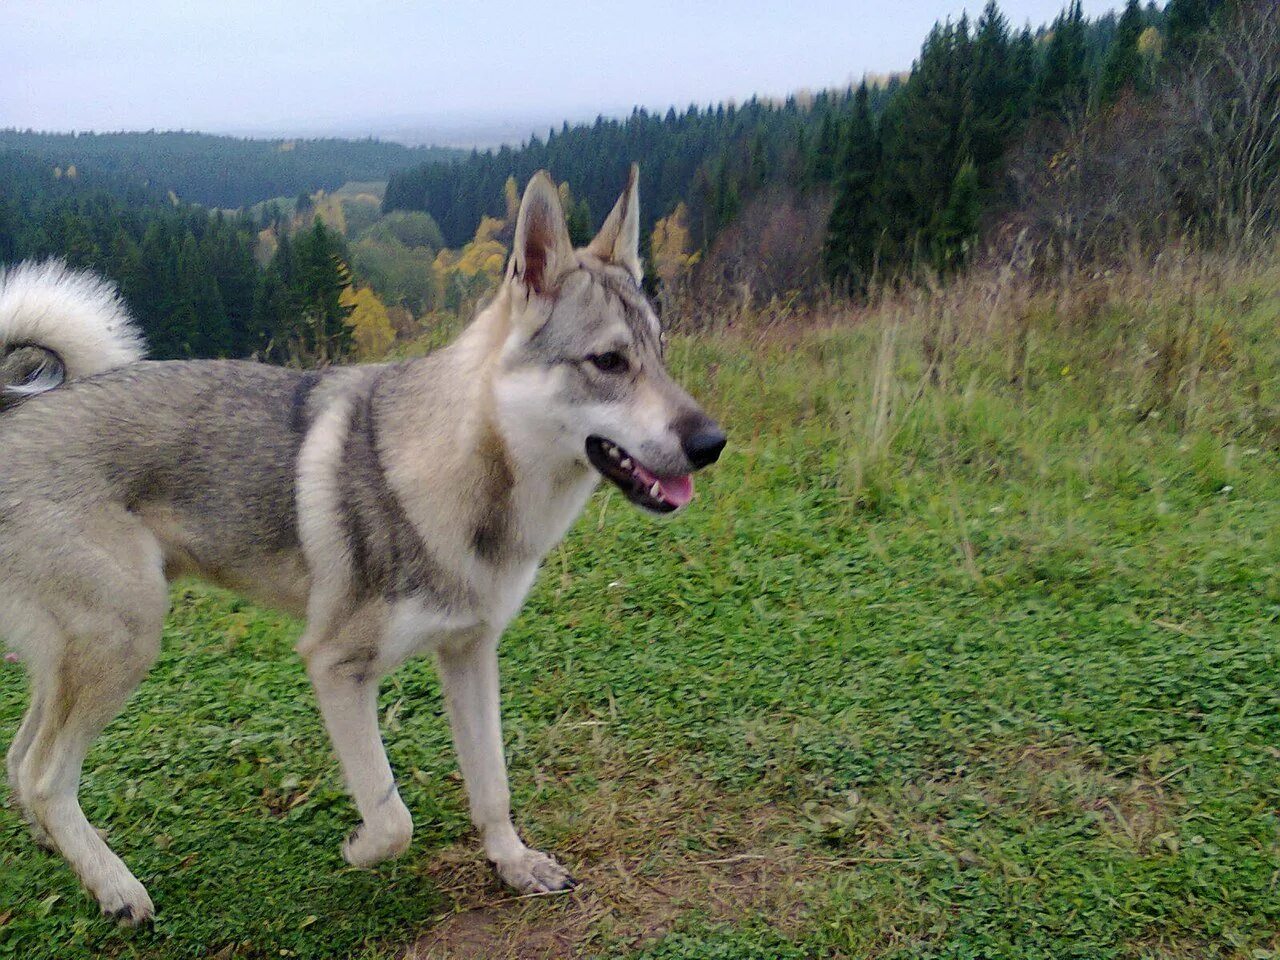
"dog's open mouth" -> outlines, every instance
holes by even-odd
[[[603,476],[615,484],[631,502],[654,512],[669,513],[679,509],[692,500],[694,488],[693,479],[689,474],[659,477],[647,469],[626,451],[613,442],[598,436],[589,436],[584,447],[588,460]]]

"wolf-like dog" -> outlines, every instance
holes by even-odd
[[[298,646],[361,822],[342,845],[347,862],[369,866],[406,850],[413,828],[380,739],[376,706],[379,679],[412,655],[435,656],[473,821],[497,874],[519,892],[550,892],[574,885],[557,860],[524,844],[512,823],[499,711],[498,640],[522,603],[543,557],[561,538],[603,476],[647,512],[672,513],[691,501],[693,472],[717,460],[726,441],[722,430],[665,371],[660,321],[641,291],[637,171],[594,240],[574,250],[555,186],[545,172],[534,176],[522,197],[505,281],[454,343],[419,360],[303,372],[246,361],[143,361],[143,344],[111,285],[56,263],[19,265],[0,279],[0,633],[26,663],[32,701],[6,757],[12,794],[40,840],[59,851],[109,917],[134,925],[154,915],[149,894],[86,819],[77,801],[82,764],[91,742],[120,710],[157,656],[171,578],[194,574],[307,619]]]

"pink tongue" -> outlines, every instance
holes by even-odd
[[[659,479],[641,465],[637,464],[633,468],[635,473],[647,487],[651,487],[655,481],[659,483],[662,497],[666,501],[678,507],[688,504],[693,499],[694,485],[691,475],[684,475],[671,478]]]
[[[683,475],[677,477],[664,479],[660,481],[663,497],[667,501],[677,506],[684,506],[693,499],[694,485],[691,475]]]

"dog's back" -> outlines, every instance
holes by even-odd
[[[138,518],[160,540],[167,576],[192,572],[243,590],[254,586],[251,570],[266,560],[289,562],[299,549],[294,484],[297,456],[310,416],[312,396],[322,376],[251,363],[228,361],[153,362],[142,361],[34,396],[0,414],[0,442],[7,454],[0,466],[0,565],[6,579],[30,561],[30,542],[24,539],[32,526],[47,526],[58,516],[90,524],[99,513],[123,510]]]
[[[0,279],[0,466],[0,578],[11,586],[32,578],[33,542],[69,525],[62,541],[89,544],[106,517],[134,519],[157,539],[167,579],[190,572],[299,612],[305,604],[306,573],[299,542],[295,480],[299,450],[317,410],[335,395],[356,388],[373,376],[373,366],[306,372],[241,361],[141,361],[141,344],[110,289],[83,274],[46,265],[24,267]]]

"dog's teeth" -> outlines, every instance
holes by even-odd
[[[620,458],[620,450],[616,447],[609,447],[607,451],[610,457],[616,460]]]
[[[659,498],[661,494],[661,482],[655,481],[649,490],[650,497]]]
[[[630,470],[633,466],[633,461],[629,458],[625,458],[620,462],[620,466],[624,469]]]

